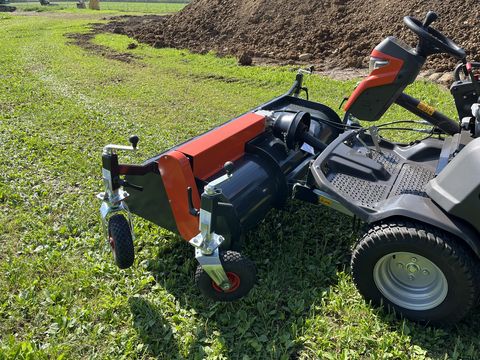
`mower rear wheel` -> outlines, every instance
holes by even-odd
[[[451,235],[439,229],[422,224],[406,221],[397,221],[393,222],[385,222],[371,226],[360,240],[353,253],[351,262],[354,281],[360,293],[375,306],[383,305],[389,310],[415,321],[440,325],[450,324],[461,320],[476,303],[479,293],[479,266],[478,261],[467,248]]]
[[[134,248],[131,230],[128,221],[123,215],[118,214],[111,217],[108,222],[108,228],[109,242],[114,258],[115,262],[120,269],[125,269],[131,267],[134,261]]]
[[[197,268],[195,275],[195,283],[203,295],[217,301],[223,301],[225,302],[234,301],[246,296],[256,283],[256,267],[254,263],[244,256],[237,252],[229,250],[220,253],[220,259],[231,285],[230,289],[224,291],[219,287],[213,281],[200,265]]]

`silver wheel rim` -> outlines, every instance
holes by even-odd
[[[384,256],[375,264],[373,275],[374,281],[377,287],[386,299],[398,306],[411,310],[422,311],[434,308],[442,303],[446,298],[448,291],[448,283],[444,274],[435,264],[426,258],[414,253],[404,252],[395,252]]]

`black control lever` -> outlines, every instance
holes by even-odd
[[[143,187],[133,184],[130,183],[125,180],[120,180],[119,183],[121,186],[134,189],[138,191],[143,191]]]
[[[192,189],[191,187],[187,187],[187,196],[188,200],[189,214],[191,214],[193,216],[198,216],[200,212],[199,209],[196,209],[193,204],[193,196]]]
[[[136,149],[139,141],[139,137],[137,135],[133,135],[129,137],[129,141],[131,144],[133,149]]]
[[[235,168],[234,163],[230,161],[226,161],[224,165],[224,169],[227,175],[230,176],[231,176]]]
[[[438,19],[438,15],[434,12],[429,10],[424,20],[423,25],[425,27],[427,27],[431,25],[431,23],[432,23]]]

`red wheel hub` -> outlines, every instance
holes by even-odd
[[[111,235],[109,238],[109,242],[110,246],[113,251],[115,250],[115,242],[113,237]]]
[[[228,293],[236,291],[239,287],[241,282],[240,277],[236,274],[232,272],[226,272],[227,276],[230,282],[231,286],[228,290],[223,290],[216,284],[212,280],[212,285],[214,289],[218,292],[221,292]]]

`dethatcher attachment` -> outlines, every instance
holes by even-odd
[[[393,37],[388,37],[373,50],[370,62],[370,75],[360,83],[346,103],[343,121],[330,107],[308,100],[308,91],[303,85],[304,70],[299,71],[292,87],[288,92],[224,124],[137,165],[119,164],[117,150],[135,150],[139,139],[132,136],[130,146],[107,145],[103,152],[103,175],[106,191],[98,196],[103,200],[101,211],[106,235],[119,268],[127,268],[134,263],[132,213],[176,233],[193,246],[199,265],[194,279],[201,292],[214,300],[231,301],[247,295],[256,282],[256,269],[253,262],[240,253],[243,235],[258,224],[271,208],[280,208],[290,197],[329,207],[367,223],[367,229],[353,250],[352,263],[353,278],[361,294],[375,305],[383,306],[413,320],[438,324],[457,322],[476,304],[479,294],[480,221],[476,215],[480,205],[480,148],[479,131],[480,115],[478,70],[480,64],[467,62],[464,50],[429,25],[438,17],[430,11],[423,22],[407,16],[404,23],[420,38],[415,50]],[[406,86],[414,82],[427,57],[438,53],[447,53],[460,60],[451,89],[459,116],[458,120],[451,119],[430,106],[403,93]],[[358,120],[377,121],[394,102],[423,119],[419,121],[404,120],[363,127]],[[425,139],[408,144],[392,142],[381,136],[381,131],[388,130],[425,132]],[[421,124],[422,128],[404,128],[404,123]],[[301,92],[306,91],[307,99],[299,98]]]

